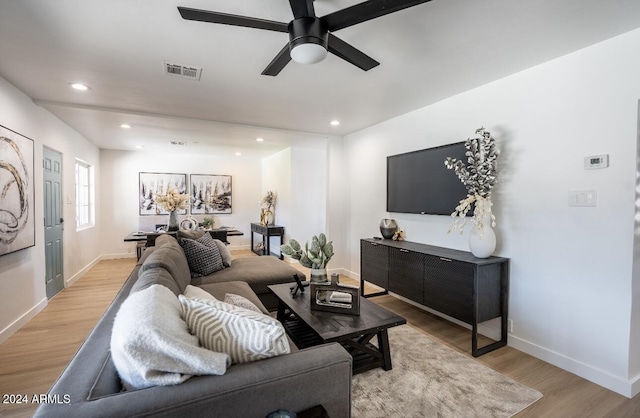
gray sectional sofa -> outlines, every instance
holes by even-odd
[[[58,395],[64,402],[39,405],[35,417],[138,417],[146,416],[171,417],[264,417],[270,412],[281,409],[299,412],[321,404],[332,418],[350,417],[352,357],[338,344],[328,344],[298,351],[292,343],[291,353],[247,363],[235,364],[229,367],[223,375],[194,376],[180,384],[171,386],[156,386],[134,390],[125,390],[112,360],[110,352],[111,331],[117,311],[130,294],[160,283],[176,293],[183,293],[190,278],[188,271],[184,272],[184,255],[174,238],[168,236],[159,238],[155,247],[146,251],[114,300],[62,374],[50,389],[49,395]],[[219,272],[207,278],[200,278],[198,286],[222,301],[228,292],[238,294],[250,300],[264,313],[268,311],[252,287],[260,291],[266,282],[257,283],[254,269],[246,280],[232,280],[229,276],[219,275],[219,281],[214,278]],[[150,260],[155,263],[154,268],[163,274],[142,274],[139,281],[139,272]],[[242,273],[236,268],[243,265],[240,259],[232,261],[232,268],[239,271],[225,274],[241,279]]]

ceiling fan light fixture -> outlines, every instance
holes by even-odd
[[[290,56],[293,61],[303,64],[312,64],[320,62],[326,58],[328,51],[327,52],[328,31],[325,24],[319,19],[314,17],[303,17],[291,21],[288,26],[290,38]]]
[[[302,64],[314,64],[320,62],[326,58],[328,51],[322,46],[318,44],[314,43],[302,43],[292,47],[290,53],[291,59],[296,62]]]

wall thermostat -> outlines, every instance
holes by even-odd
[[[602,155],[598,155],[585,157],[584,162],[584,169],[596,169],[607,168],[609,165],[609,154],[604,154]]]

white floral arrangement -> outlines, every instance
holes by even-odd
[[[485,216],[488,212],[491,216],[491,226],[496,227],[495,217],[491,212],[491,192],[497,181],[497,159],[500,153],[496,147],[495,140],[488,131],[481,127],[475,131],[476,137],[467,139],[465,143],[467,160],[467,164],[458,159],[447,157],[444,163],[448,169],[452,169],[467,189],[467,198],[463,199],[451,215],[454,219],[448,232],[459,229],[462,234],[465,225],[468,212],[473,209],[473,223],[482,231]]]
[[[189,195],[179,193],[177,189],[169,188],[166,194],[156,194],[156,203],[162,207],[165,211],[172,212],[188,208],[189,202]]]

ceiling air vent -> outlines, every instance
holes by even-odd
[[[203,68],[191,66],[185,66],[185,65],[166,62],[163,62],[163,70],[166,75],[175,76],[189,79],[194,80],[200,80],[202,69]]]

